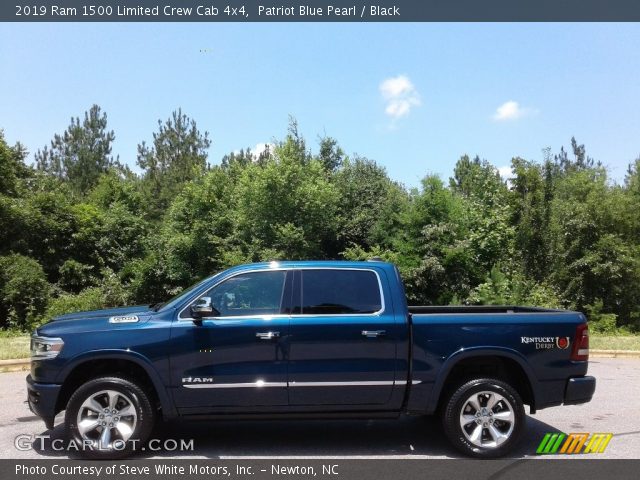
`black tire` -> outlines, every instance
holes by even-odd
[[[496,458],[508,454],[517,444],[524,428],[526,417],[523,403],[517,391],[504,381],[490,378],[479,378],[468,381],[457,388],[446,399],[442,411],[442,421],[445,434],[452,445],[465,454],[477,458]],[[492,408],[487,408],[490,402],[502,397]],[[463,429],[462,422],[468,422]],[[478,409],[474,409],[474,405],[478,405]],[[491,396],[486,394],[495,394]]]
[[[76,446],[78,454],[85,458],[102,459],[117,459],[126,457],[132,454],[134,450],[139,450],[144,446],[150,435],[155,423],[155,410],[148,394],[133,381],[126,378],[115,376],[106,376],[91,380],[82,385],[71,397],[68,402],[65,414],[65,428],[66,438]],[[115,391],[123,396],[119,396],[118,405],[131,406],[135,411],[135,423],[132,419],[130,423],[133,427],[126,443],[116,437],[120,434],[112,428],[114,447],[110,448],[102,448],[97,442],[95,446],[83,447],[87,442],[87,436],[83,437],[78,427],[78,417],[80,409],[83,408],[83,415],[87,412],[92,415],[91,411],[83,407],[83,403],[98,393],[105,391]],[[96,430],[89,434],[99,434],[105,428],[98,426]],[[133,419],[133,415],[127,418]],[[117,439],[121,441],[116,444]],[[99,395],[98,400],[102,400]]]

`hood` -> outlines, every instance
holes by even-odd
[[[147,306],[143,306],[123,307],[117,308],[70,313],[56,317],[47,323],[37,329],[37,334],[47,336],[106,331],[115,328],[128,330],[149,320],[150,317],[156,313]],[[111,323],[109,318],[117,316],[137,316],[139,321],[130,323]]]
[[[75,312],[62,315],[55,317],[50,321],[54,322],[64,320],[96,318],[116,316],[135,315],[148,315],[154,313],[148,305],[140,305],[136,306],[122,307],[108,309],[87,311]]]

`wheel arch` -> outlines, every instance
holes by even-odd
[[[140,382],[142,387],[147,387],[161,410],[162,417],[171,418],[177,415],[174,405],[162,381],[155,368],[142,355],[129,351],[115,350],[111,351],[89,352],[73,359],[60,373],[58,377],[62,386],[56,402],[56,413],[65,409],[72,394],[80,385],[93,378],[104,375],[122,375]]]
[[[437,410],[448,393],[461,382],[474,376],[493,376],[512,385],[521,397],[524,403],[530,406],[531,414],[536,412],[536,399],[535,395],[537,382],[535,375],[526,361],[519,353],[512,350],[501,348],[489,348],[479,347],[459,351],[450,356],[444,363],[437,377],[432,390],[427,408],[427,412],[433,412]]]

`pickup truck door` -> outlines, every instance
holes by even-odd
[[[385,298],[389,298],[384,272],[372,269],[321,268],[296,270],[292,316],[289,333],[289,402],[291,406],[313,405],[334,406],[338,409],[383,409],[390,401],[394,387],[402,382],[396,382],[396,344],[402,325],[395,324],[392,306],[385,303]]]
[[[217,412],[225,410],[258,410],[262,407],[287,405],[287,366],[286,349],[282,347],[288,334],[289,316],[284,310],[291,301],[293,274],[285,270],[264,270],[237,274],[220,282],[183,309],[172,329],[172,350],[170,360],[174,402],[185,413],[205,413],[214,407]],[[217,311],[213,316],[194,322],[189,307],[205,297]]]

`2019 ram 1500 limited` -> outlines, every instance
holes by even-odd
[[[440,413],[447,438],[464,453],[478,457],[501,457],[512,449],[525,426],[525,403],[531,412],[551,406],[589,402],[595,390],[595,378],[588,376],[588,332],[585,316],[576,312],[519,307],[470,306],[408,307],[398,269],[384,262],[306,262],[276,262],[238,266],[210,277],[167,302],[153,307],[132,307],[63,315],[37,329],[32,338],[31,374],[27,377],[29,406],[52,429],[55,415],[64,409],[67,438],[89,448],[80,449],[87,455],[103,458],[130,454],[129,443],[144,443],[157,419],[183,418],[390,417]]]

